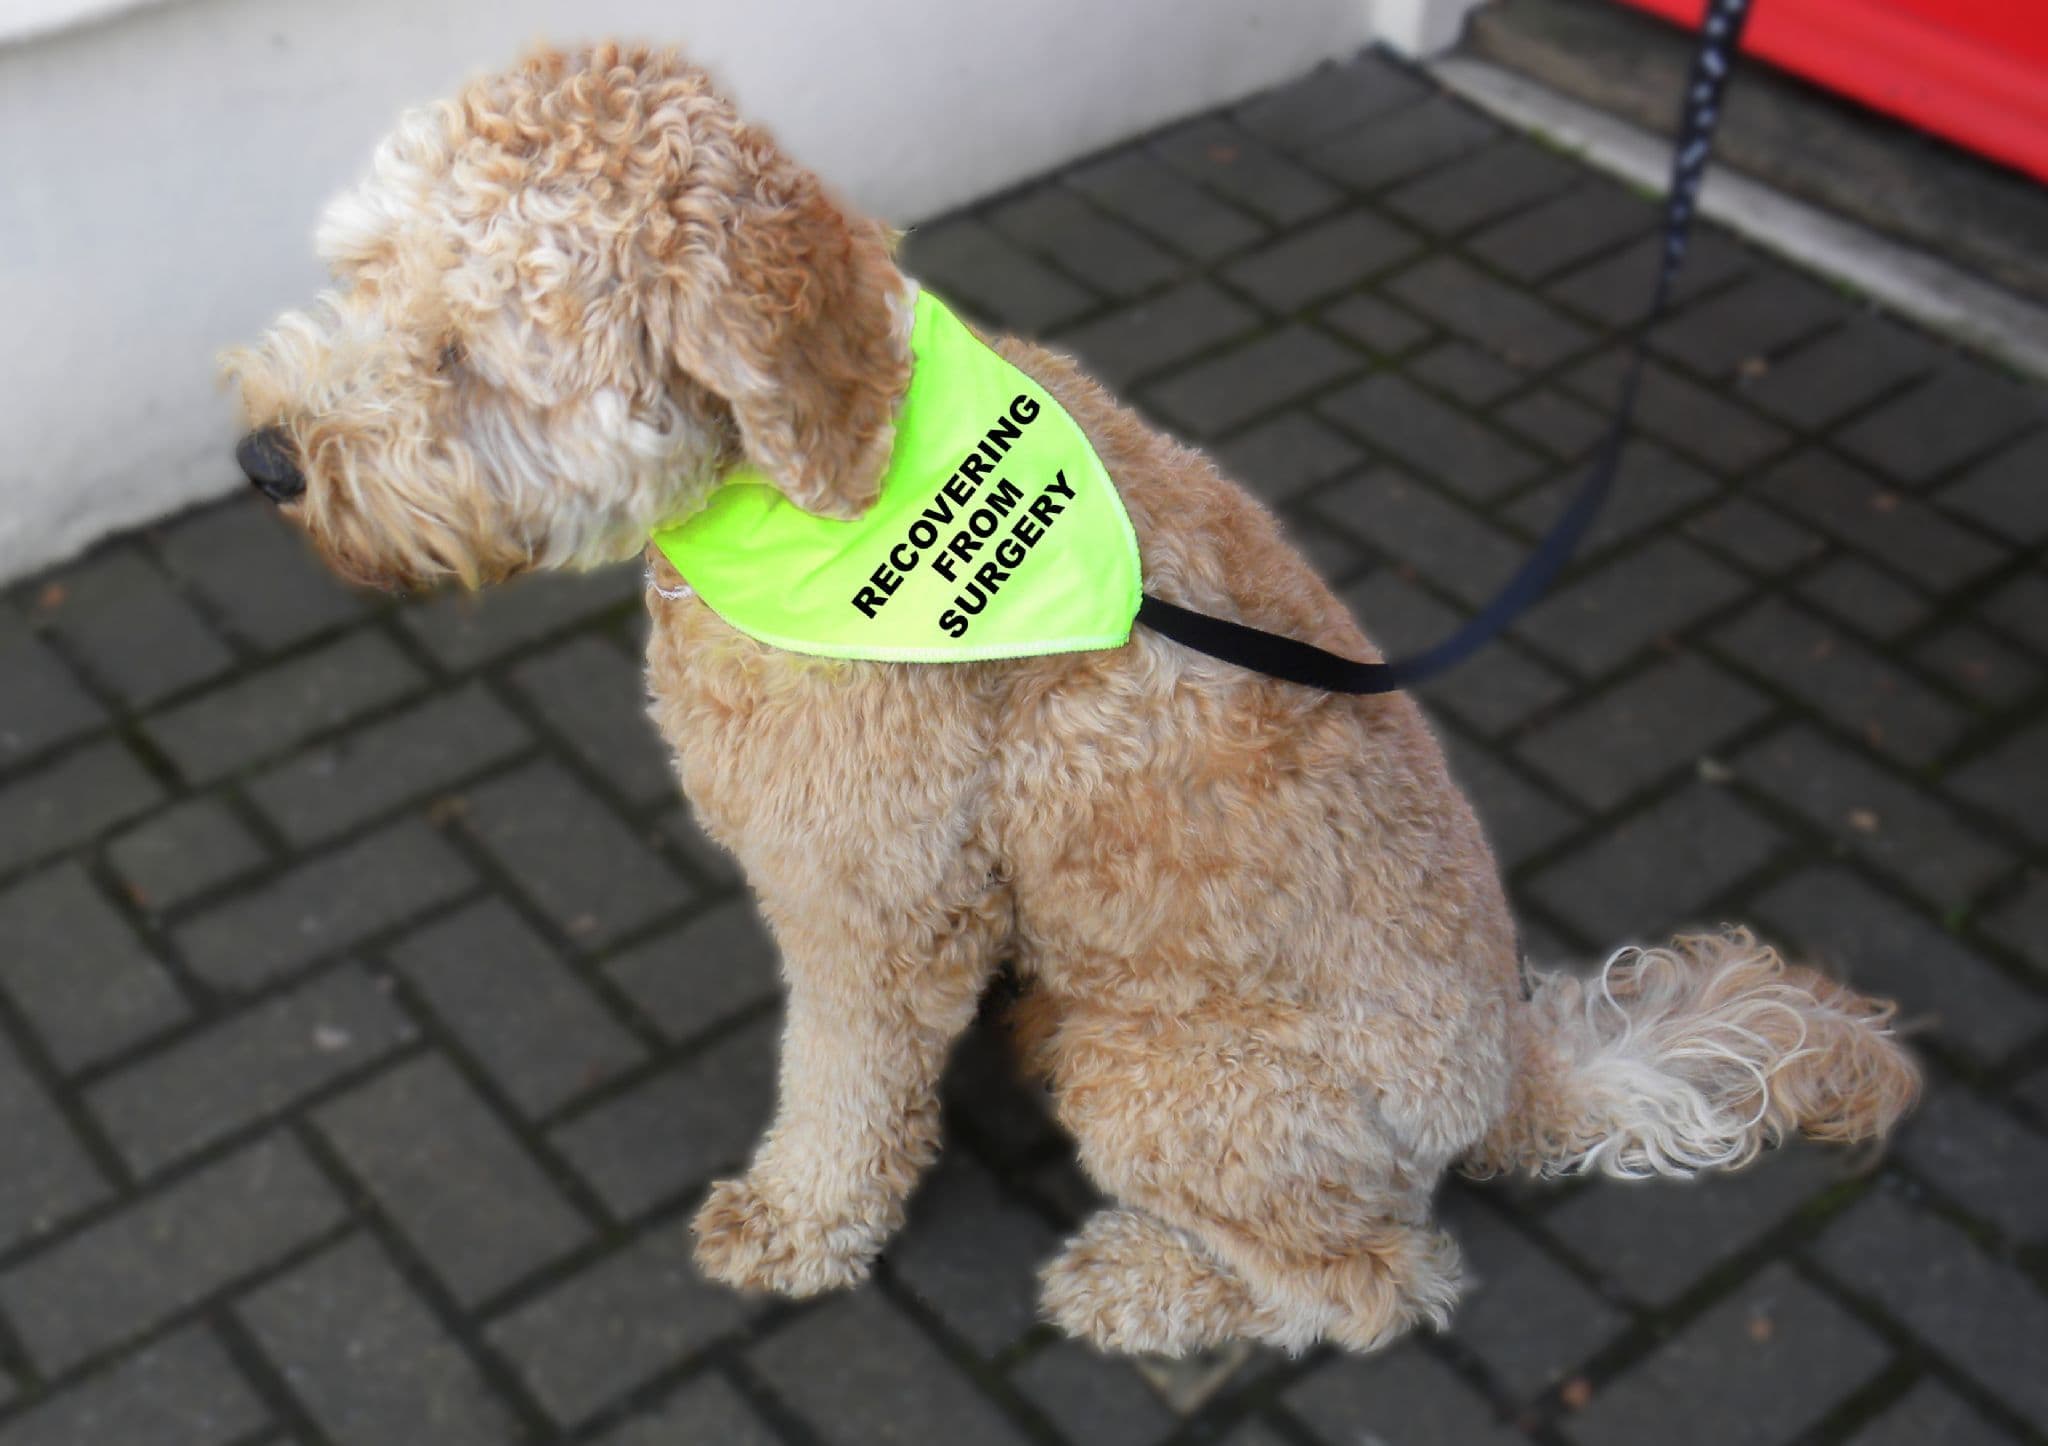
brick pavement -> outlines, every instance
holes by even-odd
[[[1449,1190],[1475,1282],[1454,1330],[1366,1360],[1247,1353],[1168,1370],[1100,1359],[1033,1324],[1031,1269],[1089,1203],[1063,1142],[978,1033],[948,1082],[948,1152],[871,1287],[805,1306],[744,1302],[694,1276],[685,1225],[707,1179],[741,1161],[773,1090],[774,960],[727,864],[693,831],[638,707],[638,570],[399,605],[342,591],[254,504],[238,500],[182,517],[10,591],[0,621],[0,1445],[554,1442],[1192,1444],[2048,1441],[2048,874],[2039,870],[2048,806],[2048,397],[1721,236],[1707,235],[1663,334],[1621,491],[1587,558],[1516,634],[1426,696],[1500,846],[1537,956],[1581,958],[1633,931],[1745,916],[1909,1004],[1933,1073],[1925,1117],[1874,1173],[1807,1150],[1706,1187]],[[1087,161],[915,233],[911,267],[973,311],[1069,344],[1142,408],[1208,445],[1268,500],[1384,643],[1414,647],[1482,599],[1542,528],[1596,436],[1649,267],[1652,205],[1439,95],[1417,75],[1369,57]]]

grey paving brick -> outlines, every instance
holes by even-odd
[[[1926,619],[1930,604],[1922,594],[1853,554],[1842,554],[1828,562],[1798,583],[1797,593],[1804,600],[1871,637],[1889,641]]]
[[[1993,813],[2005,816],[2036,842],[2048,841],[2048,721],[2039,722],[2019,731],[1989,753],[1959,767],[1946,781],[1950,791]]]
[[[1497,641],[1466,665],[1425,683],[1419,693],[1433,707],[1441,707],[1483,734],[1494,735],[1506,731],[1567,693],[1568,685],[1559,672],[1534,660],[1511,642]],[[1452,634],[1463,615],[1387,569],[1380,569],[1345,590],[1341,596],[1385,655],[1399,655],[1418,651]]]
[[[1519,634],[1587,676],[1602,674],[1744,593],[1742,580],[1698,549],[1666,535],[1563,583],[1517,627]]]
[[[423,822],[403,820],[344,847],[304,862],[257,888],[216,905],[172,931],[174,940],[191,967],[217,987],[250,988],[327,954],[339,952],[469,888],[475,877],[453,849]]]
[[[694,1380],[652,1411],[628,1421],[619,1428],[599,1438],[600,1446],[679,1446],[683,1443],[702,1443],[706,1446],[780,1446],[780,1441],[727,1382],[713,1375]]]
[[[0,1303],[38,1365],[52,1375],[232,1285],[332,1227],[342,1216],[342,1206],[301,1150],[286,1139],[269,1137],[147,1196],[0,1275]]]
[[[669,749],[648,713],[648,690],[644,665],[598,637],[583,634],[521,664],[511,674],[514,685],[587,764],[631,803],[642,804],[670,797],[677,789]]]
[[[1959,1085],[1942,1082],[1928,1089],[1901,1139],[1899,1150],[1935,1189],[2012,1240],[2026,1242],[2048,1238],[2048,1139]]]
[[[1542,202],[1487,227],[1465,243],[1465,248],[1506,273],[1524,281],[1534,281],[1608,249],[1626,239],[1649,231],[1658,221],[1652,204],[1614,183],[1596,179],[1578,179],[1569,188]],[[1583,177],[1575,168],[1567,176]]]
[[[1530,734],[1517,749],[1522,757],[1596,810],[1610,808],[1653,781],[1693,768],[1700,757],[1769,713],[1769,703],[1763,696],[1702,659],[1689,654],[1661,662],[1617,686],[1574,706]]]
[[[1567,833],[1578,821],[1572,810],[1550,798],[1517,775],[1491,753],[1468,745],[1456,735],[1446,734],[1441,738],[1447,748],[1453,778],[1469,797],[1502,867],[1511,870]]]
[[[1140,148],[1127,148],[1067,174],[1066,182],[1135,226],[1186,255],[1208,260],[1240,250],[1267,234],[1267,228],[1233,206],[1223,202]]]
[[[87,744],[26,775],[0,785],[0,874],[65,850],[155,806],[164,797],[162,789],[121,742],[106,740]]]
[[[493,1345],[517,1367],[529,1387],[554,1418],[565,1423],[579,1421],[711,1341],[737,1330],[759,1309],[758,1303],[702,1279],[691,1259],[692,1239],[686,1219],[642,1236],[496,1321],[487,1332]]]
[[[105,713],[56,655],[38,639],[12,608],[0,603],[0,677],[7,679],[7,688],[0,692],[0,765],[10,765],[103,723]]]
[[[74,1212],[105,1197],[107,1190],[103,1178],[69,1123],[20,1060],[4,1037],[0,1037],[0,1250],[43,1231]]]
[[[1716,548],[1720,554],[1747,569],[1771,575],[1784,574],[1825,550],[1827,544],[1817,533],[1739,495],[1685,520],[1684,532]]]
[[[1181,264],[1172,256],[1121,223],[1107,217],[1072,191],[1049,183],[999,205],[988,212],[988,220],[1000,233],[1055,262],[1107,296],[1127,297],[1155,287],[1175,277]]]
[[[1402,308],[1392,305],[1376,294],[1355,293],[1343,297],[1323,308],[1319,315],[1323,323],[1377,354],[1390,357],[1408,350],[1419,340],[1432,334],[1430,327]]]
[[[1439,1209],[1461,1246],[1467,1273],[1466,1291],[1453,1318],[1453,1334],[1475,1352],[1516,1398],[1528,1399],[1561,1380],[1627,1326],[1627,1318],[1602,1301],[1526,1237],[1466,1196],[1442,1200]]]
[[[750,901],[736,898],[622,953],[606,964],[607,973],[647,1012],[666,1035],[683,1040],[704,1032],[736,1013],[774,998],[778,987],[778,957],[773,941]]]
[[[1065,1440],[1077,1446],[1146,1446],[1167,1436],[1180,1422],[1157,1397],[1130,1363],[1097,1352],[1070,1339],[1062,1339],[1024,1361],[1011,1375],[1012,1383],[1059,1427]]]
[[[1177,363],[1228,339],[1240,336],[1259,322],[1258,314],[1208,282],[1198,278],[1059,334],[1056,345],[1073,352],[1096,377],[1111,386],[1122,386]]]
[[[440,1446],[496,1446],[520,1434],[478,1370],[374,1244],[353,1235],[242,1300],[237,1310],[256,1342],[328,1437],[339,1446],[380,1446],[407,1441],[430,1441]]]
[[[735,887],[741,882],[742,872],[733,856],[706,835],[686,803],[664,815],[661,824],[661,833],[679,855],[687,860],[698,874],[720,887]]]
[[[1951,358],[1934,375],[1837,433],[1836,443],[1861,461],[1910,484],[1923,483],[1950,467],[1985,452],[2043,418],[2044,408],[2040,397],[1973,362]]]
[[[1556,389],[1544,387],[1508,403],[1494,413],[1495,419],[1559,458],[1575,458],[1585,454],[1605,433],[1609,419],[1600,411],[1576,400]]]
[[[2040,1029],[2048,1015],[2039,999],[2012,983],[1949,934],[1840,867],[1818,867],[1801,872],[1754,900],[1759,921],[1777,930],[1789,951],[1830,969],[1863,991],[1900,1001],[1908,1021],[1929,1021],[1940,1036],[1983,1058],[1995,1059]]]
[[[1589,938],[1606,946],[1629,942],[1660,942],[1681,925],[1716,925],[1721,919],[1703,911],[1706,902],[1770,858],[1783,841],[1777,831],[1722,790],[1695,783],[1646,810],[1612,824],[1588,844],[1540,872],[1529,886],[1531,892]]]
[[[2000,551],[1918,501],[1883,486],[1821,452],[1808,449],[1769,471],[1757,484],[1766,496],[1855,548],[1877,558],[1903,574],[1937,590],[1952,589],[1997,565],[2004,557]]]
[[[207,782],[265,760],[413,691],[424,681],[419,671],[382,635],[368,630],[351,633],[310,652],[234,680],[195,699],[157,715],[144,725],[151,740],[195,783]]]
[[[466,1304],[487,1298],[583,1242],[588,1230],[520,1143],[444,1060],[430,1055],[396,1065],[318,1112],[319,1127],[438,1277]]]
[[[1281,1436],[1276,1429],[1264,1419],[1254,1417],[1241,1423],[1222,1438],[1221,1446],[1288,1446],[1294,1438]],[[1471,1440],[1475,1438],[1465,1437],[1460,1440]]]
[[[132,899],[147,909],[160,910],[248,872],[268,861],[269,853],[218,797],[201,795],[154,814],[113,840],[107,847],[107,858],[122,878]]]
[[[1973,897],[2010,867],[2010,856],[1978,834],[1931,794],[1873,766],[1802,722],[1759,743],[1733,760],[1739,775],[1765,797],[1798,811],[1829,836],[1835,849],[1857,853],[1943,906],[1958,906]]]
[[[1866,1199],[1827,1232],[1814,1251],[1819,1261],[1839,1280],[1907,1326],[1962,1373],[1978,1381],[2024,1416],[2037,1421],[2048,1415],[2048,1377],[2039,1368],[2039,1343],[2048,1337],[2048,1300],[2018,1273],[1986,1255],[1957,1228],[1886,1193]]]
[[[1286,538],[1318,578],[1334,583],[1341,583],[1357,574],[1369,561],[1369,555],[1352,537],[1327,523],[1320,515],[1306,509],[1296,508],[1283,513],[1279,519]]]
[[[66,863],[22,881],[0,896],[0,937],[7,945],[0,953],[0,982],[33,1024],[42,1043],[59,1066],[69,1071],[100,1060],[182,1021],[190,1011],[167,974],[75,863]]]
[[[1005,1446],[1027,1439],[958,1374],[945,1368],[943,1356],[871,1287],[838,1298],[773,1335],[748,1355],[753,1367],[829,1446],[875,1446],[898,1442],[970,1441]]]
[[[1515,370],[1462,341],[1444,340],[1413,360],[1411,371],[1432,386],[1451,395],[1468,406],[1481,406],[1492,402],[1521,385],[1524,379]]]
[[[1414,234],[1369,209],[1355,208],[1313,225],[1288,231],[1279,240],[1227,266],[1222,275],[1278,315],[1288,315],[1321,298],[1354,287],[1414,254],[1421,242]]]
[[[1978,605],[1977,616],[2041,652],[2048,653],[2048,573],[2028,571],[2003,584]]]
[[[1963,713],[1893,664],[1832,625],[1776,599],[1766,599],[1715,631],[1712,640],[1723,656],[1748,671],[1759,674],[1862,739],[1875,750],[1913,764],[1927,764],[1947,749],[1961,733],[1967,721]]]
[[[1379,372],[1323,401],[1317,410],[1356,436],[1425,475],[1438,477],[1459,494],[1476,499],[1488,499],[1533,476],[1539,468],[1536,456],[1467,415],[1439,401],[1394,372]]]
[[[1686,309],[1656,330],[1649,343],[1659,353],[1677,358],[1704,376],[1723,376],[1755,358],[1766,357],[1845,315],[1845,301],[1821,286],[1787,270],[1773,267]]]
[[[642,1048],[538,937],[502,901],[492,899],[470,907],[407,936],[389,949],[389,957],[442,1021],[522,1111],[536,1115],[550,1112],[640,1061]]]
[[[1152,385],[1146,396],[1168,420],[1195,438],[1213,437],[1356,370],[1362,362],[1354,353],[1305,326],[1290,325],[1185,368]]]
[[[1252,427],[1212,450],[1214,459],[1223,472],[1272,505],[1278,507],[1357,464],[1364,454],[1356,444],[1304,411],[1291,411]]]
[[[1788,444],[1788,432],[1729,399],[1722,393],[1690,381],[1671,368],[1650,361],[1644,368],[1633,423],[1723,472],[1740,473]],[[1564,383],[1605,414],[1612,412],[1619,399],[1626,363],[1623,352],[1609,351],[1566,373]]]
[[[156,552],[185,586],[202,598],[233,633],[260,649],[277,649],[360,617],[368,610],[365,597],[346,588],[330,573],[298,530],[282,519],[268,503],[252,497],[235,504],[210,508],[175,522],[156,539]]]
[[[913,230],[903,248],[911,273],[927,283],[948,302],[1005,326],[1030,334],[1045,332],[1087,310],[1096,300],[1087,289],[1053,270],[981,221],[962,216]]]
[[[1966,693],[1995,708],[2004,708],[2031,693],[2039,685],[2043,670],[2029,658],[1972,624],[1961,623],[1941,628],[1912,647],[1911,654],[1925,668],[1947,680]]]
[[[1438,254],[1401,273],[1386,286],[1389,294],[1514,366],[1527,370],[1550,366],[1590,342],[1592,334],[1532,294],[1500,282],[1455,257]]]
[[[400,622],[445,670],[463,672],[585,620],[626,610],[625,605],[642,597],[645,569],[637,561],[582,574],[546,573],[528,576],[477,595],[447,590],[401,610]]]
[[[327,839],[433,790],[445,788],[522,750],[532,741],[526,729],[478,684],[457,691],[433,696],[407,710],[309,749],[254,777],[247,785],[248,794],[283,834],[299,845]]]
[[[2019,543],[2036,543],[2048,537],[2048,428],[2034,432],[2016,444],[2004,448],[1941,490],[1937,500],[1948,510],[1967,516],[2002,538]]]
[[[1298,150],[1324,137],[1419,100],[1429,93],[1428,87],[1409,70],[1369,52],[1341,63],[1322,66],[1306,77],[1250,101],[1238,109],[1235,117],[1246,129],[1275,144]]]
[[[613,939],[687,902],[689,888],[614,815],[555,763],[540,761],[491,782],[469,794],[468,823],[478,838],[530,895],[573,938],[594,945]]]
[[[98,682],[131,705],[145,705],[216,675],[234,664],[234,655],[157,568],[131,547],[117,545],[62,573],[39,618],[66,643]]]
[[[1561,274],[1545,283],[1546,294],[1589,316],[1616,327],[1637,322],[1646,312],[1661,262],[1661,243],[1656,237],[1649,237]],[[1695,235],[1672,295],[1679,300],[1698,295],[1746,271],[1748,264],[1742,249],[1726,238],[1709,230]]]
[[[1419,103],[1339,132],[1304,152],[1304,159],[1316,170],[1357,190],[1374,190],[1450,161],[1498,135],[1500,129],[1462,104],[1442,95],[1432,95]]]
[[[615,1214],[627,1218],[706,1182],[714,1172],[732,1171],[743,1165],[767,1122],[774,1103],[777,1045],[774,1023],[765,1021],[731,1032],[707,1048],[554,1130],[550,1142],[591,1184]]]
[[[1986,933],[2005,944],[2048,974],[2048,875],[2037,869],[2028,875],[2020,892],[2002,902],[1983,916],[1981,924]]]
[[[267,1115],[278,1112],[328,1083],[406,1042],[412,1028],[358,966],[349,965],[193,1035],[106,1078],[87,1092],[88,1105],[133,1169],[144,1176]]]
[[[1480,517],[1393,469],[1379,468],[1321,492],[1313,503],[1315,510],[1333,519],[1384,554],[1400,560],[1470,605],[1490,598],[1521,560],[1522,547]]]
[[[1273,222],[1291,225],[1330,208],[1342,195],[1317,176],[1221,117],[1199,117],[1153,140],[1152,150],[1168,163],[1208,189]]]
[[[1875,1421],[1850,1439],[1850,1446],[1954,1446],[2009,1446],[2011,1438],[1995,1430],[1947,1389],[1931,1382],[1922,1382]]]
[[[1410,1341],[1373,1356],[1336,1356],[1287,1389],[1282,1398],[1286,1408],[1330,1442],[1400,1442],[1404,1446],[1508,1446],[1525,1441],[1521,1433],[1497,1419],[1487,1402],[1437,1359]]]
[[[1604,1391],[1565,1425],[1570,1438],[1587,1446],[1631,1446],[1669,1434],[1675,1421],[1697,1440],[1760,1445],[1793,1439],[1885,1366],[1889,1353],[1881,1339],[1782,1265],[1772,1265]]]
[[[1610,495],[1581,545],[1581,554],[1588,557],[1633,540],[1712,498],[1719,489],[1710,475],[1649,439],[1637,438],[1624,443]],[[1583,468],[1569,469],[1521,497],[1507,509],[1506,515],[1534,539],[1548,534],[1584,482]]]
[[[43,1400],[0,1428],[0,1446],[118,1446],[118,1442],[152,1446],[224,1446],[261,1428],[267,1413],[217,1342],[196,1325],[143,1347],[103,1374],[93,1375]]]
[[[1666,1306],[1794,1214],[1807,1201],[1842,1181],[1852,1165],[1812,1146],[1795,1145],[1773,1153],[1738,1173],[1704,1175],[1690,1180],[1599,1181],[1575,1194],[1543,1217],[1542,1228],[1624,1296],[1650,1306]]]
[[[908,1221],[886,1252],[890,1271],[917,1299],[982,1356],[993,1356],[1028,1331],[1037,1319],[1038,1270],[1058,1245],[1053,1232],[1030,1211],[1007,1198],[987,1171],[960,1149],[947,1150],[912,1200]]]
[[[1382,204],[1416,224],[1439,235],[1454,235],[1560,192],[1580,174],[1577,167],[1527,141],[1513,138],[1411,179],[1386,195]]]
[[[1840,328],[1819,337],[1778,358],[1762,374],[1744,379],[1743,391],[1754,406],[1809,430],[1825,427],[1937,363],[1940,353],[1921,336],[1876,318],[1856,316]]]

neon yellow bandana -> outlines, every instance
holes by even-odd
[[[920,290],[915,306],[912,373],[877,503],[858,520],[844,521],[806,514],[752,467],[733,473],[698,515],[654,533],[652,540],[709,607],[737,630],[774,647],[826,657],[906,662],[953,662],[1114,648],[1127,641],[1142,592],[1137,543],[1121,500],[1083,431],[1042,387],[981,342],[929,292]]]

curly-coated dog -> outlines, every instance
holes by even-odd
[[[1027,983],[1024,1032],[1089,1175],[1111,1199],[1043,1270],[1045,1310],[1066,1329],[1110,1349],[1179,1353],[1231,1338],[1368,1349],[1447,1313],[1458,1290],[1457,1250],[1430,1217],[1445,1172],[1677,1174],[1742,1165],[1795,1132],[1841,1142],[1883,1136],[1916,1097],[1917,1070],[1886,1028],[1892,1012],[1734,930],[1616,954],[1593,980],[1525,974],[1489,845],[1410,698],[1333,696],[1233,668],[1138,628],[1121,647],[955,664],[830,660],[769,646],[727,624],[650,550],[651,706],[701,820],[741,862],[781,951],[788,996],[777,1114],[744,1177],[715,1184],[695,1220],[701,1268],[730,1285],[807,1295],[861,1280],[938,1144],[937,1078],[1001,959]],[[331,204],[317,235],[336,288],[227,360],[251,428],[240,459],[343,574],[380,585],[484,584],[531,569],[615,564],[749,467],[806,513],[853,519],[874,503],[910,375],[915,285],[896,268],[888,228],[853,214],[673,53],[610,46],[543,54],[403,119],[360,186]],[[1063,357],[1016,339],[988,343],[1058,402],[1090,439],[1135,529],[1148,593],[1362,658],[1372,647],[1262,509],[1200,454],[1149,427]]]

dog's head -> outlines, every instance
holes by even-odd
[[[450,575],[472,586],[540,566],[593,566],[633,555],[654,526],[688,515],[730,467],[750,461],[810,512],[852,517],[871,504],[893,440],[893,416],[909,375],[909,305],[882,226],[850,215],[675,55],[607,45],[573,55],[545,53],[406,118],[378,150],[368,178],[326,210],[316,243],[337,284],[309,310],[286,313],[259,343],[224,356],[250,428],[236,454],[252,481],[300,521],[339,572],[378,585],[421,585]]]

